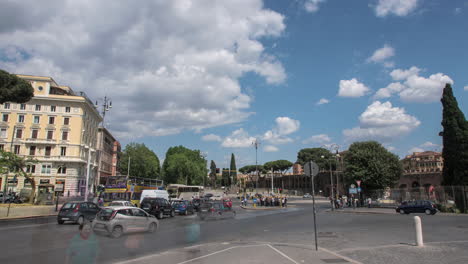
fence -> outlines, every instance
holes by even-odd
[[[375,190],[367,192],[373,200],[400,203],[403,201],[412,200],[430,200],[437,204],[446,208],[454,207],[458,208],[461,212],[468,213],[468,186],[440,186],[438,187],[429,187],[407,188],[398,189],[400,188]]]

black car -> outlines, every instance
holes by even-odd
[[[428,215],[433,215],[438,212],[437,211],[435,204],[433,202],[425,200],[418,200],[414,201],[405,201],[401,203],[401,205],[396,208],[396,212],[401,213],[399,214],[420,213],[424,213]]]
[[[96,215],[100,210],[99,206],[91,202],[78,201],[76,202],[68,202],[63,205],[57,217],[58,224],[62,224],[66,221],[69,221],[80,224],[83,224],[85,220],[92,221],[95,219]]]
[[[169,201],[163,198],[147,198],[149,197],[142,199],[141,205],[140,207],[148,213],[155,216],[159,219],[161,219],[166,215],[172,217],[176,216],[175,215],[175,210],[169,202]]]

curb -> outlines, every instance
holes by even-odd
[[[288,205],[288,207],[280,207],[276,208],[275,206],[275,208],[257,207],[255,208],[251,207],[239,206],[243,209],[248,210],[267,211],[280,210],[285,209],[289,207],[296,207],[294,206]]]
[[[31,219],[47,217],[53,216],[57,216],[57,214],[50,214],[48,215],[35,215],[31,216],[13,217],[0,217],[0,222],[5,221],[14,220]]]
[[[368,211],[369,212],[361,211],[342,211],[338,210],[332,211],[329,209],[324,212],[331,213],[340,213],[359,214],[372,214],[391,215],[399,215],[399,213],[393,212],[386,212]],[[468,214],[463,214],[445,213],[438,213],[435,215],[447,216],[451,216],[468,217]]]

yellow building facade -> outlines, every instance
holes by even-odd
[[[24,75],[16,75],[32,84],[34,91],[34,97],[28,102],[23,104],[7,103],[0,105],[0,149],[13,152],[20,156],[36,160],[36,162],[29,165],[26,169],[34,177],[38,190],[44,192],[51,192],[62,189],[65,196],[75,196],[84,195],[88,165],[89,163],[89,188],[93,189],[94,178],[97,172],[96,149],[98,126],[102,119],[92,102],[83,92],[74,92],[70,87],[58,85],[52,78],[47,77]],[[17,192],[24,188],[31,187],[21,176],[15,180],[12,175],[3,176],[1,183],[1,190]]]

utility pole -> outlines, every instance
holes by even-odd
[[[258,139],[254,139],[256,140],[253,143],[252,141],[252,145],[254,145],[256,152],[255,151],[256,155],[256,159],[255,163],[256,167],[256,185],[255,183],[256,194],[258,191],[257,192],[258,184],[258,180],[259,176],[258,171],[258,161],[257,157],[258,147],[260,145],[260,141],[259,143]]]
[[[94,152],[94,149],[93,151],[89,145],[88,148],[88,152],[87,169],[86,178],[85,195],[85,201],[88,201],[89,191],[89,182],[91,162],[91,152]]]
[[[126,183],[128,183],[130,168],[131,160],[131,156],[128,157],[128,161],[127,176]]]

